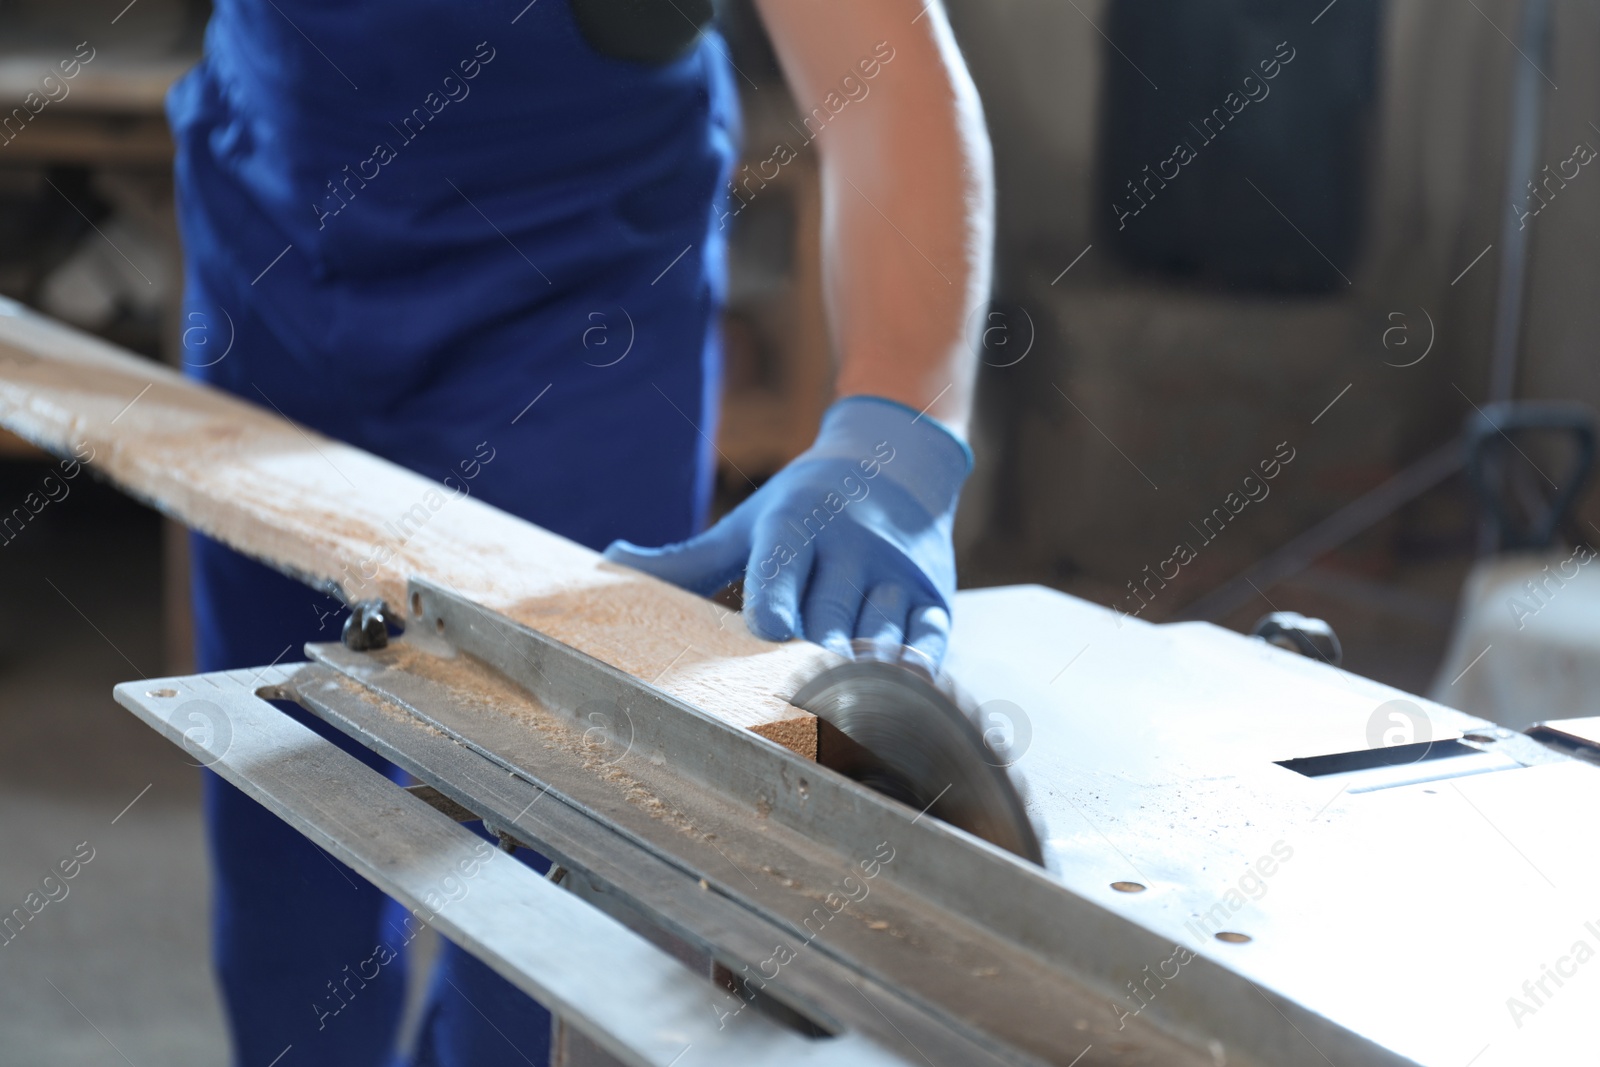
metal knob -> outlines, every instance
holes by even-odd
[[[1277,646],[1326,663],[1338,667],[1342,661],[1342,647],[1335,633],[1326,621],[1289,611],[1281,611],[1266,615],[1256,623],[1251,634]]]
[[[380,599],[361,600],[353,605],[342,629],[341,638],[344,645],[354,651],[367,651],[385,648],[388,642],[388,611],[385,602]]]

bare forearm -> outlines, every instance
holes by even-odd
[[[761,8],[802,109],[824,104],[847,74],[856,79],[855,99],[838,111],[816,137],[822,167],[824,284],[834,341],[840,358],[838,393],[881,395],[926,412],[962,433],[969,415],[975,360],[972,338],[988,295],[993,221],[992,161],[979,102],[940,10],[898,0],[763,0]],[[858,65],[865,56],[880,61],[876,77],[864,78]]]

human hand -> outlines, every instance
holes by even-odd
[[[648,549],[617,540],[604,555],[707,597],[744,575],[744,616],[752,633],[774,641],[803,636],[849,658],[852,639],[863,639],[888,652],[908,644],[939,664],[946,652],[955,579],[952,526],[960,488],[973,464],[969,447],[941,424],[892,400],[854,395],[835,402],[825,415],[816,442],[708,531],[677,544]]]

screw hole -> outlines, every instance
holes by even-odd
[[[445,622],[442,616],[435,619],[435,628],[437,633],[442,634],[445,632]]]
[[[153,698],[170,698],[177,695],[176,690],[169,688],[160,688],[147,691],[145,696]]]
[[[1252,936],[1243,933],[1230,931],[1222,931],[1215,934],[1216,939],[1225,942],[1239,944],[1252,942]]]
[[[1139,893],[1144,891],[1148,888],[1143,884],[1131,881],[1116,881],[1109,884],[1112,888],[1118,892],[1127,893]]]
[[[422,616],[422,603],[420,593],[413,592],[410,599],[411,612],[413,616],[418,617]]]

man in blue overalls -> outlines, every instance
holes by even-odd
[[[774,641],[802,635],[848,654],[852,638],[943,653],[954,581],[950,523],[972,459],[963,438],[973,376],[967,332],[987,294],[992,217],[991,162],[978,101],[936,0],[757,0],[803,117],[792,141],[751,153],[762,162],[733,174],[738,119],[732,68],[708,21],[710,0],[217,0],[202,61],[171,93],[190,322],[233,323],[235,342],[223,359],[194,359],[197,377],[434,478],[467,485],[478,498],[704,594],[743,576],[749,628]],[[410,935],[397,906],[239,792],[208,774],[206,801],[215,873],[215,957],[239,1065],[363,1067],[393,1062]],[[839,368],[837,393],[814,446],[712,529],[700,534],[710,499],[720,362],[714,322],[725,290],[725,226],[778,170],[814,148],[822,170],[825,286]],[[295,658],[302,642],[332,637],[329,599],[197,536],[193,579],[200,669],[215,671]],[[545,1011],[464,952],[445,945],[424,1015],[416,1063],[487,1065],[545,1062],[550,1024]],[[620,332],[625,311],[635,334],[626,358],[598,360],[582,341],[600,313]]]

